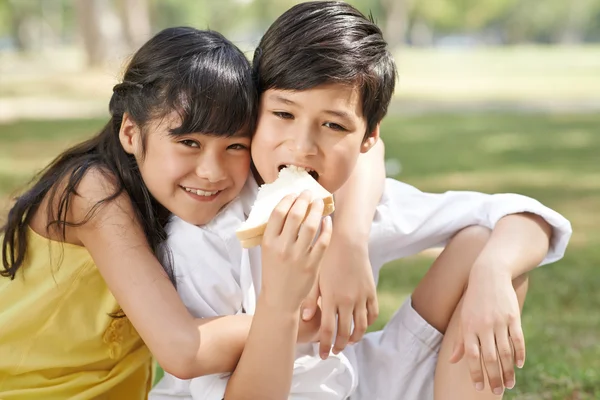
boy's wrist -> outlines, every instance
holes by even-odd
[[[502,280],[506,279],[510,282],[514,279],[512,270],[509,265],[506,265],[500,261],[496,260],[495,261],[480,257],[475,262],[471,271],[469,279],[470,281],[489,280]]]
[[[287,318],[288,317],[297,317],[299,318],[301,310],[301,303],[290,303],[285,300],[285,296],[274,295],[270,295],[268,289],[262,288],[257,300],[257,310],[260,308],[271,314]]]

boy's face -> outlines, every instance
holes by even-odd
[[[273,182],[277,177],[279,169],[287,165],[297,165],[314,171],[313,175],[325,189],[334,192],[344,184],[352,172],[360,153],[368,151],[378,139],[378,128],[368,140],[363,141],[366,130],[366,121],[362,114],[362,106],[360,94],[357,88],[340,84],[327,84],[303,91],[266,90],[261,96],[258,123],[252,142],[252,157],[258,173],[265,183]]]

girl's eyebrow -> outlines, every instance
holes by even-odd
[[[269,99],[273,101],[283,103],[287,105],[295,105],[297,106],[298,104],[290,99],[278,94],[269,94]]]

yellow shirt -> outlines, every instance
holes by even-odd
[[[119,310],[119,306],[106,285],[87,250],[83,247],[49,240],[29,229],[26,262],[18,271],[15,279],[0,277],[0,399],[39,400],[91,399],[130,400],[145,399],[152,383],[152,367],[151,354],[127,318],[114,318],[109,315]]]

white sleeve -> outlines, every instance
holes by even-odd
[[[192,315],[199,318],[223,315],[234,315],[242,308],[242,292],[239,285],[239,270],[241,255],[241,246],[238,251],[231,248],[223,237],[214,232],[187,223],[179,219],[173,219],[168,228],[167,246],[171,254],[171,260],[179,296]]]
[[[475,192],[461,191],[451,191],[441,194],[425,193],[407,184],[391,179],[387,179],[381,202],[377,208],[371,232],[369,248],[372,264],[377,267],[387,262],[417,253],[428,248],[441,246],[460,230],[470,225],[479,225],[493,229],[498,221],[506,215],[527,212],[541,216],[553,227],[553,233],[549,251],[541,265],[557,261],[563,257],[572,232],[569,221],[553,210],[546,207],[536,200],[522,195],[514,194],[496,194],[492,195]]]

